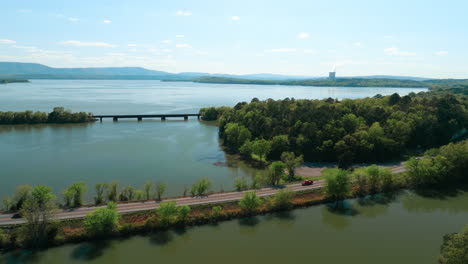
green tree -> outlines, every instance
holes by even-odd
[[[68,207],[80,207],[83,203],[83,196],[86,191],[86,184],[83,182],[76,182],[78,183],[74,183],[68,187],[63,191],[63,194],[65,202],[65,206]]]
[[[368,190],[367,183],[367,175],[365,171],[365,169],[356,169],[351,175],[351,177],[353,177],[357,186],[356,192],[358,195],[362,195],[366,194]]]
[[[295,179],[295,172],[296,168],[300,166],[300,165],[303,161],[303,156],[295,157],[295,154],[292,152],[283,152],[281,155],[281,159],[284,164],[285,164],[287,171],[288,169],[289,180],[292,181]]]
[[[203,196],[207,193],[211,186],[211,182],[208,178],[204,177],[203,178],[196,182],[192,185],[191,192],[192,196]]]
[[[294,192],[288,189],[284,188],[276,192],[276,193],[272,198],[271,200],[272,204],[271,204],[273,208],[278,209],[287,209],[291,207],[292,206],[292,202],[295,196]]]
[[[145,192],[142,190],[138,190],[140,189],[136,190],[135,191],[135,200],[140,201],[144,200],[145,198]]]
[[[222,207],[220,206],[214,206],[213,208],[212,206],[211,215],[214,219],[215,217],[215,219],[220,217],[222,213]]]
[[[13,199],[14,209],[12,210],[19,210],[21,209],[24,202],[30,197],[32,189],[33,189],[31,185],[22,185],[18,186],[14,195],[13,194]]]
[[[269,168],[269,183],[272,185],[278,185],[280,182],[282,176],[286,167],[284,163],[280,161],[275,161],[274,163],[273,161]]]
[[[337,201],[343,200],[345,198],[350,194],[351,190],[351,183],[347,172],[343,170],[338,170],[338,171],[325,177],[326,182],[325,189],[327,196]]]
[[[161,198],[164,193],[166,189],[166,185],[163,183],[157,183],[156,186],[156,193],[158,201],[161,201]]]
[[[111,183],[107,184],[106,188],[106,192],[107,200],[110,202],[117,202],[118,200],[118,183],[116,182]]]
[[[432,185],[438,184],[443,179],[447,172],[447,168],[445,164],[445,158],[441,156],[434,157],[425,157],[420,159],[412,158],[408,161],[405,165],[407,169],[408,176],[412,183],[417,186]]]
[[[179,219],[182,221],[186,221],[187,218],[191,211],[191,208],[187,205],[182,205],[178,207],[179,215]]]
[[[261,199],[257,196],[255,191],[248,191],[250,192],[246,192],[239,202],[239,206],[244,213],[251,214],[253,213],[260,207],[261,203]]]
[[[96,194],[94,198],[94,200],[96,205],[100,205],[100,204],[104,203],[104,193],[105,193],[108,186],[107,184],[101,183],[97,183],[95,186],[95,190]]]
[[[179,214],[179,211],[177,207],[176,201],[172,200],[173,201],[169,201],[160,203],[160,207],[156,210],[156,212],[159,217],[160,224],[163,226],[167,226],[176,222],[177,219]]]
[[[52,223],[53,214],[56,208],[55,201],[56,197],[52,192],[52,188],[42,185],[38,185],[33,188],[30,196],[24,202],[21,209],[21,215],[26,219],[26,224],[21,229],[21,235],[27,245],[36,247],[45,245],[56,236],[56,229]]]
[[[381,183],[380,170],[378,166],[374,164],[366,168],[366,171],[368,179],[369,191],[370,193],[374,193],[378,192],[381,186]]]
[[[232,149],[237,150],[247,141],[251,140],[251,134],[249,130],[244,126],[236,123],[227,123],[224,129],[226,144],[232,148]]]
[[[463,264],[468,263],[468,224],[462,232],[445,235],[443,239],[444,241],[441,247],[440,254],[437,261],[441,264]]]
[[[236,191],[242,191],[247,189],[248,187],[248,185],[245,179],[246,178],[240,177],[236,177],[235,180],[235,185]]]
[[[114,202],[109,202],[106,208],[99,208],[87,214],[84,220],[84,226],[87,233],[91,236],[102,236],[107,235],[112,232],[118,229],[119,223],[119,219],[120,217],[117,211],[117,204]]]
[[[153,182],[151,181],[146,181],[144,185],[145,197],[146,200],[150,200],[152,195],[151,196],[151,191],[153,184]]]
[[[132,201],[134,198],[134,191],[135,193],[134,187],[130,186],[126,186],[124,187],[123,187],[119,195],[119,200],[122,201]]]

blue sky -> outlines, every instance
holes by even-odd
[[[35,1],[3,0],[1,4],[0,29],[0,61],[38,62],[54,67],[142,66],[151,69],[173,72],[210,72],[239,74],[256,73],[271,73],[297,75],[324,76],[335,66],[338,76],[371,75],[379,74],[420,76],[440,78],[468,78],[468,15],[468,1],[397,0],[389,1],[372,0],[336,1],[253,1],[202,1],[137,1],[100,0],[88,1],[57,1],[47,0]]]

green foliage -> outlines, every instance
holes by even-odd
[[[269,178],[269,184],[273,185],[278,185],[280,181],[286,167],[284,163],[280,161],[275,161],[270,165],[269,170],[268,176]]]
[[[21,209],[24,202],[30,197],[32,189],[32,186],[28,185],[21,185],[16,188],[16,191],[13,196],[13,204],[11,210],[19,210]]]
[[[271,199],[271,206],[276,209],[287,209],[291,207],[292,205],[292,201],[295,196],[294,192],[290,190],[285,188],[278,191],[277,192]]]
[[[213,208],[212,206],[211,214],[213,218],[217,218],[221,216],[222,211],[222,207],[220,206],[214,206]]]
[[[39,185],[34,187],[29,197],[23,203],[20,213],[26,219],[26,224],[22,226],[20,231],[23,242],[25,245],[33,247],[38,247],[46,245],[51,240],[55,237],[57,229],[55,227],[52,223],[52,219],[53,213],[56,207],[55,202],[56,197],[52,192],[52,188],[43,185]]]
[[[80,207],[83,203],[83,196],[86,191],[86,184],[83,182],[76,182],[78,183],[74,183],[68,187],[63,191],[63,194],[65,202],[65,206],[68,207]]]
[[[254,99],[251,103],[239,103],[233,109],[222,114],[219,120],[219,134],[225,145],[233,151],[239,152],[245,158],[263,161],[267,158],[275,160],[284,152],[292,151],[298,156],[303,155],[304,161],[316,161],[339,162],[340,168],[348,168],[354,162],[378,162],[398,159],[410,149],[425,148],[446,144],[451,140],[465,136],[468,119],[468,96],[461,94],[452,94],[445,92],[428,92],[410,96],[391,96],[337,101],[333,99],[319,100],[298,100],[292,99],[259,101]],[[240,130],[245,130],[249,137],[240,137]]]
[[[248,191],[250,192],[246,192],[239,202],[239,206],[242,211],[248,214],[250,214],[254,212],[260,207],[261,203],[261,199],[257,196],[255,191]]]
[[[122,201],[130,201],[134,200],[134,194],[135,192],[134,187],[130,186],[126,186],[124,187],[123,187],[119,195],[119,200]]]
[[[164,193],[166,189],[166,184],[162,183],[157,183],[155,189],[156,187],[156,192],[157,198],[160,202],[162,196]]]
[[[135,190],[134,194],[135,200],[140,201],[144,200],[145,198],[145,192],[142,190]]]
[[[179,209],[177,206],[176,201],[167,201],[169,202],[164,202],[160,203],[160,207],[156,210],[156,212],[159,217],[160,224],[163,226],[167,226],[176,222],[178,218],[180,211],[179,213]]]
[[[366,168],[366,171],[365,171],[367,175],[369,187],[369,191],[370,193],[374,193],[378,192],[380,188],[381,178],[380,174],[380,170],[378,166],[374,164]]]
[[[235,180],[235,187],[236,191],[242,191],[248,189],[248,185],[246,179],[242,177],[236,177]]]
[[[462,232],[445,235],[443,239],[444,241],[441,247],[440,254],[438,258],[438,263],[443,264],[463,264],[468,263],[468,224]]]
[[[265,183],[267,181],[260,171],[259,174],[258,172],[252,180],[250,189],[260,189]]]
[[[233,150],[236,151],[240,148],[243,144],[251,139],[251,133],[245,126],[237,124],[238,123],[227,123],[224,129],[224,140],[225,144]]]
[[[179,218],[181,221],[185,221],[187,218],[190,212],[191,212],[191,208],[187,205],[182,205],[178,208],[179,214]]]
[[[338,170],[335,174],[329,175],[325,178],[326,182],[325,189],[327,196],[334,199],[336,202],[345,198],[350,194],[351,190],[351,182],[347,171],[342,170]]]
[[[0,124],[26,124],[49,123],[75,123],[88,122],[95,121],[91,113],[86,113],[82,112],[78,113],[71,113],[70,111],[66,111],[59,107],[55,107],[53,112],[48,114],[44,112],[35,112],[31,111],[17,112],[0,112]]]
[[[447,167],[446,167],[444,158],[441,155],[436,157],[426,157],[419,159],[415,158],[411,158],[406,164],[408,171],[408,176],[412,183],[417,186],[423,186],[434,185],[439,184],[447,172]]]
[[[207,193],[211,186],[211,182],[208,178],[204,177],[203,178],[196,182],[192,185],[191,192],[192,196],[203,196]]]
[[[103,183],[97,183],[95,186],[95,190],[96,194],[94,198],[95,204],[98,205],[103,204],[104,202],[104,193],[105,193],[108,186],[107,184]]]
[[[106,208],[99,208],[87,214],[86,218],[84,220],[84,226],[87,233],[91,236],[102,236],[106,235],[118,229],[119,223],[119,215],[117,211],[117,205],[113,202],[109,202]]]
[[[144,183],[145,198],[146,200],[150,200],[152,195],[151,193],[152,185],[153,187],[153,183],[152,181],[148,181]]]
[[[111,202],[117,202],[118,194],[118,183],[116,182],[112,182],[114,183],[110,183],[106,184],[106,189],[105,187],[106,192],[106,196],[108,201]]]
[[[358,195],[362,195],[366,194],[368,190],[367,188],[368,183],[367,174],[365,171],[365,169],[356,169],[351,175],[352,179],[353,177],[357,186],[357,190],[356,191]]]
[[[202,108],[200,109],[199,114],[201,114],[201,118],[206,121],[208,121],[217,120],[223,113],[228,111],[232,109],[229,107],[224,106],[222,107],[212,107]]]
[[[295,157],[295,154],[292,152],[283,152],[281,155],[281,159],[283,163],[284,163],[287,170],[288,170],[289,180],[292,181],[295,179],[295,169],[300,166],[300,165],[303,161],[303,156]]]
[[[12,211],[14,205],[13,200],[9,197],[4,197],[2,200],[2,209],[7,212]]]

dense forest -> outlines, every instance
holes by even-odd
[[[28,124],[51,123],[76,123],[91,122],[95,120],[92,116],[92,114],[84,112],[74,113],[61,107],[55,107],[52,112],[48,113],[44,112],[34,112],[29,110],[22,112],[0,112],[0,124]]]
[[[398,159],[410,151],[419,151],[441,145],[466,137],[468,125],[468,96],[445,91],[425,92],[400,97],[397,93],[390,96],[376,96],[372,98],[336,100],[331,98],[324,100],[298,100],[292,99],[259,101],[255,97],[250,103],[240,102],[233,108],[206,108],[201,110],[202,118],[211,120],[218,119],[220,136],[228,150],[239,153],[245,158],[259,161],[278,160],[283,152],[293,151],[297,155],[303,155],[305,161],[338,161],[343,168],[355,162],[378,162]]]
[[[342,87],[398,87],[413,88],[426,87],[431,89],[438,88],[442,88],[448,85],[452,86],[456,85],[464,87],[468,87],[468,79],[437,79],[420,81],[412,80],[381,78],[374,78],[370,79],[366,78],[338,78],[334,80],[328,79],[291,80],[261,80],[236,78],[216,77],[200,77],[191,80],[191,81],[201,83],[211,83],[234,84],[246,84],[269,85],[284,85],[307,86],[320,86],[327,87],[331,86]]]

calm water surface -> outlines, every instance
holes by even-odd
[[[56,192],[60,192],[68,185],[77,181],[88,182],[88,199],[92,196],[94,183],[117,180],[122,185],[130,184],[140,189],[146,180],[167,183],[167,195],[181,195],[185,186],[204,176],[212,179],[214,190],[232,189],[233,179],[239,176],[249,178],[259,172],[226,156],[219,146],[216,126],[212,123],[199,122],[195,118],[185,122],[181,120],[146,120],[139,122],[132,120],[106,121],[102,123],[71,125],[0,126],[0,160],[1,172],[0,198],[11,193],[18,184],[45,184],[53,187]],[[49,111],[55,106],[63,106],[74,111],[85,111],[97,114],[197,113],[200,107],[218,105],[233,105],[241,101],[250,101],[253,97],[281,99],[286,97],[320,99],[329,97],[344,98],[357,98],[382,94],[419,92],[427,89],[385,88],[320,88],[316,87],[203,84],[180,82],[101,80],[34,80],[30,83],[17,83],[0,86],[0,111],[22,111],[27,109]],[[232,166],[218,166],[228,164]]]
[[[455,196],[448,196],[441,198],[425,198],[410,192],[404,192],[393,199],[355,200],[345,202],[346,210],[335,212],[324,205],[282,213],[246,219],[235,220],[212,225],[182,229],[144,236],[136,236],[125,239],[68,245],[39,252],[19,251],[0,256],[0,262],[9,263],[42,263],[46,264],[65,263],[102,263],[107,264],[140,262],[149,263],[282,263],[373,264],[426,264],[435,263],[444,234],[451,232],[458,232],[468,220],[468,193],[463,192]]]

